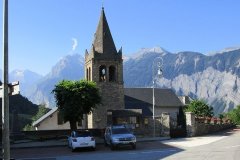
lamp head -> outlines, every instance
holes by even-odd
[[[160,78],[163,74],[163,72],[161,68],[158,68],[157,74]]]

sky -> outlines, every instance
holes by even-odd
[[[105,12],[117,50],[122,46],[124,55],[134,54],[142,48],[161,47],[170,52],[176,53],[182,51],[193,51],[206,54],[210,52],[217,51],[230,47],[240,47],[240,0],[9,0],[9,70],[20,69],[28,69],[43,75],[47,74],[56,63],[63,57],[69,54],[77,53],[84,56],[85,50],[90,49],[100,16],[102,5],[104,8]],[[0,1],[0,15],[1,59],[0,65],[2,69],[2,38],[3,22],[2,15],[3,11],[2,0]]]

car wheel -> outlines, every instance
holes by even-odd
[[[95,151],[96,149],[96,147],[92,147],[92,151]]]
[[[71,144],[71,151],[74,152],[75,150],[75,149]]]
[[[69,141],[68,143],[68,146],[71,150],[72,146],[72,145]]]
[[[104,146],[108,146],[108,145],[105,139],[104,140]]]
[[[115,150],[115,147],[111,142],[110,145],[111,150]]]
[[[136,144],[132,144],[132,149],[136,149]]]

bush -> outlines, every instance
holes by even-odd
[[[34,127],[32,125],[28,124],[23,128],[23,131],[33,131],[34,129]]]
[[[227,118],[228,118],[235,124],[240,125],[240,105],[238,105],[237,108],[236,108],[232,110],[226,114]]]
[[[202,100],[192,100],[194,101],[190,101],[192,102],[186,107],[185,112],[193,112],[196,116],[201,117],[212,117],[213,115],[213,108],[207,104],[207,103]]]

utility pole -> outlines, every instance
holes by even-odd
[[[5,160],[9,160],[10,158],[10,149],[9,130],[9,104],[8,85],[8,0],[3,0],[3,75],[2,90],[3,94],[2,99],[2,151],[3,159]]]

